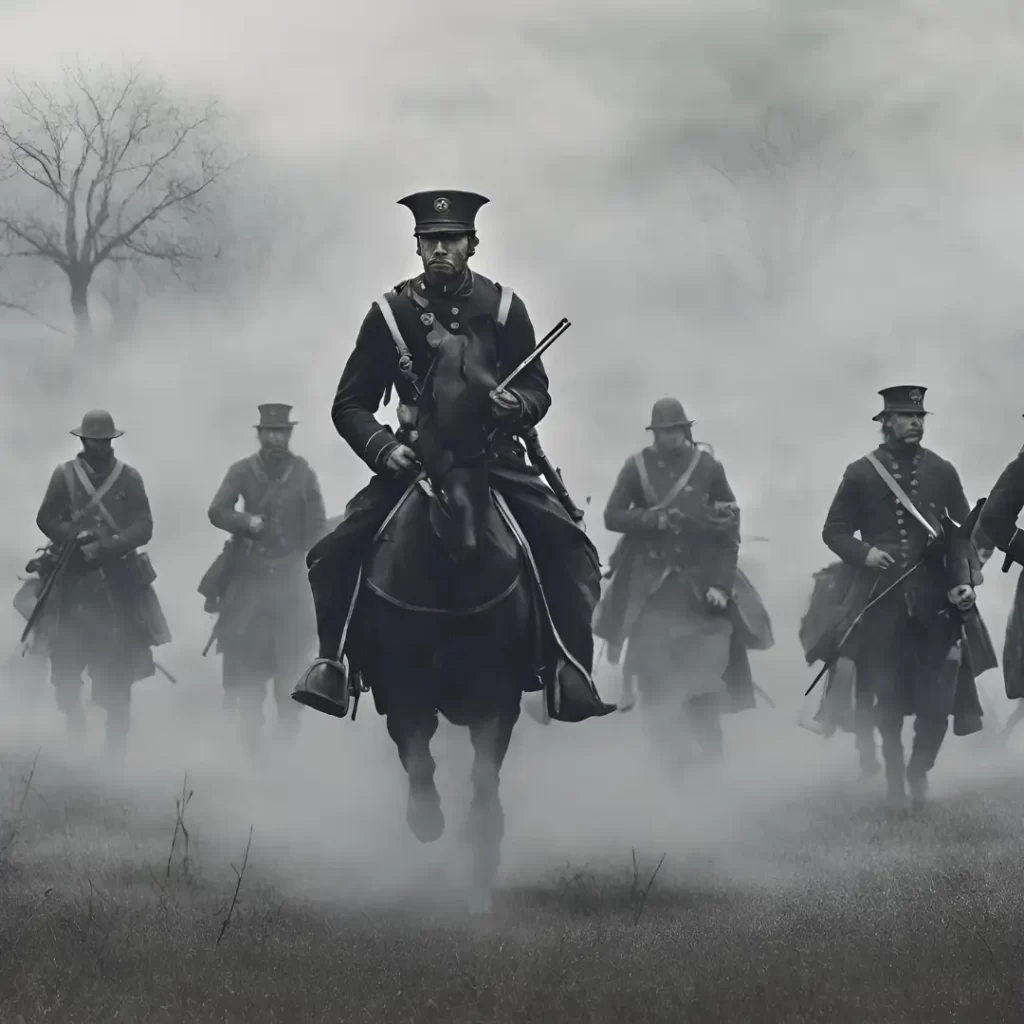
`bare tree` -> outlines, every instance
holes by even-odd
[[[94,338],[88,292],[98,269],[104,264],[160,261],[177,272],[184,263],[203,255],[197,236],[189,227],[204,211],[208,191],[228,171],[213,131],[218,114],[213,103],[191,117],[168,100],[163,83],[142,76],[136,67],[118,75],[107,71],[91,73],[77,67],[65,70],[61,89],[11,80],[13,97],[0,121],[0,164],[7,188],[30,200],[27,213],[23,203],[0,206],[0,231],[12,256],[44,260],[58,267],[67,277],[76,336],[83,343]]]

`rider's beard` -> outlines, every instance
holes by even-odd
[[[428,262],[425,268],[425,275],[429,284],[434,287],[445,288],[462,281],[465,271],[465,265],[450,259],[433,259]]]

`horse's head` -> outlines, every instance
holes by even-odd
[[[467,334],[453,335],[436,324],[427,340],[436,341],[436,354],[420,400],[417,424],[418,440],[423,467],[439,503],[432,513],[434,528],[453,560],[464,561],[478,554],[484,518],[490,505],[488,474],[488,440],[492,427],[490,395],[497,385],[497,365],[493,341],[469,328]]]

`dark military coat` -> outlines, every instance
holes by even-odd
[[[201,592],[220,597],[217,634],[219,650],[253,643],[255,635],[274,637],[275,661],[290,661],[303,655],[313,636],[313,613],[305,577],[305,558],[309,549],[324,535],[326,515],[318,478],[306,460],[289,452],[280,461],[268,460],[259,452],[231,465],[208,510],[211,524],[233,535],[218,566],[220,579],[204,581]],[[247,533],[250,516],[261,515],[265,523],[262,532],[253,539]]]
[[[827,546],[846,563],[862,567],[872,546],[887,552],[897,561],[892,573],[905,571],[924,554],[930,540],[923,526],[902,505],[888,488],[865,456],[847,467],[828,513],[822,536]],[[953,465],[930,450],[883,443],[874,454],[937,531],[946,511],[958,523],[964,522],[970,510],[959,476]],[[940,581],[944,592],[960,582],[971,583],[969,576],[947,584],[945,577]]]
[[[1024,532],[1017,529],[1017,520],[1024,506],[1024,448],[1015,459],[1008,464],[1000,475],[987,499],[979,518],[979,528],[998,548],[1018,563],[1024,565]]]
[[[954,724],[958,734],[980,728],[980,708],[973,676],[992,666],[991,648],[976,609],[962,617],[948,602],[948,591],[961,584],[978,585],[981,580],[978,560],[969,542],[949,546],[932,542],[923,525],[894,496],[865,456],[847,467],[827,515],[822,537],[829,548],[854,570],[842,596],[848,613],[860,610],[920,561],[920,565],[866,613],[842,651],[861,669],[882,659],[900,663],[898,684],[910,695],[899,698],[906,713],[960,714],[963,722],[977,717],[978,724]],[[957,471],[949,462],[928,449],[885,442],[874,453],[934,529],[941,533],[944,512],[959,524],[967,519],[970,509]],[[970,645],[954,688],[938,689],[937,668],[961,633],[962,618],[967,618],[981,642]],[[893,622],[912,618],[922,625],[916,635],[929,637],[911,666],[904,641],[894,641]],[[896,564],[884,573],[868,569],[864,563],[872,546],[890,553]]]
[[[149,677],[156,671],[149,648],[171,639],[154,592],[134,556],[136,551],[152,540],[153,524],[149,501],[141,474],[131,466],[123,463],[116,481],[102,499],[111,521],[93,505],[75,470],[81,469],[97,492],[119,463],[115,460],[93,463],[82,454],[54,470],[37,515],[37,527],[54,543],[60,546],[85,529],[92,532],[99,542],[99,556],[90,563],[78,554],[73,555],[55,592],[53,615],[47,610],[47,633],[51,655],[61,661],[65,652],[70,660],[82,660],[75,652],[91,651],[109,667],[119,662],[118,675],[130,675],[130,682]]]
[[[744,576],[741,582],[737,564],[740,539],[740,514],[723,466],[709,451],[703,449],[690,480],[666,505],[683,516],[678,531],[656,530],[644,525],[645,512],[672,493],[693,459],[693,450],[663,455],[653,445],[625,461],[604,510],[606,528],[625,535],[610,561],[614,573],[594,618],[594,632],[616,650],[628,640],[646,604],[671,575],[673,591],[681,597],[674,616],[678,621],[711,616],[703,596],[713,587],[732,597],[731,613],[733,633],[724,681],[729,687],[734,711],[753,706],[753,685],[746,653],[747,648],[772,646],[771,627],[759,597]],[[650,490],[649,494],[637,462],[642,461]],[[627,671],[634,661],[632,650]]]
[[[468,327],[494,351],[500,375],[504,378],[536,347],[535,331],[523,301],[514,293],[504,327],[498,326],[499,286],[480,274],[468,273],[462,285],[448,293],[429,288],[423,275],[400,283],[389,294],[397,323],[411,355],[416,376],[422,382],[428,372],[434,353],[427,339],[434,321],[455,335]],[[381,424],[375,414],[394,388],[403,404],[414,406],[418,397],[414,386],[399,369],[399,351],[379,307],[374,303],[364,319],[340,381],[332,407],[332,418],[338,432],[372,471],[380,471],[393,448],[399,443],[390,427]],[[535,426],[550,408],[547,373],[538,358],[518,376],[510,390],[521,398],[524,409],[519,421],[509,427],[524,428]],[[510,429],[498,430],[500,448],[508,454],[522,456],[522,447],[514,440]]]
[[[1015,562],[1024,565],[1024,534],[1017,526],[1017,520],[1024,506],[1024,448],[1015,459],[1006,466],[986,500],[979,519],[979,530],[997,547]],[[1010,699],[1024,698],[1024,572],[1018,578],[1014,599],[1008,618],[1003,648],[1003,674],[1006,696]]]

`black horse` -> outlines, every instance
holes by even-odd
[[[442,333],[408,435],[423,466],[376,535],[358,583],[345,643],[349,663],[372,693],[409,778],[407,823],[422,843],[439,839],[445,826],[430,747],[440,713],[453,724],[468,727],[474,751],[473,792],[465,834],[472,854],[473,909],[486,910],[497,871],[505,821],[499,795],[499,775],[518,716],[523,692],[541,689],[538,667],[542,654],[541,596],[517,526],[500,497],[490,487],[491,394],[497,385],[494,351],[477,337]]]

